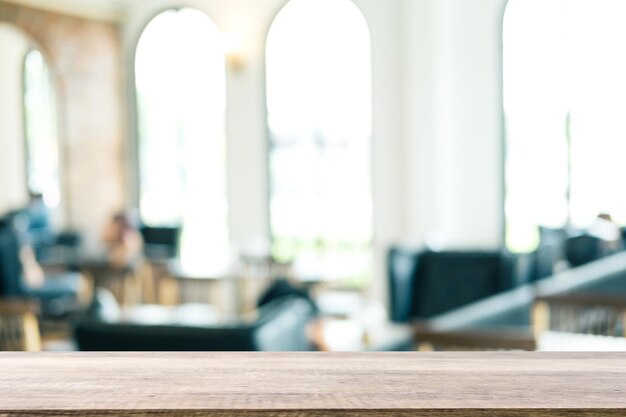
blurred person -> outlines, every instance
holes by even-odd
[[[107,248],[107,256],[110,263],[116,267],[123,267],[133,263],[141,258],[143,243],[140,232],[131,219],[130,212],[122,211],[115,214],[105,227],[103,234],[103,240]]]
[[[588,227],[587,231],[589,235],[596,237],[602,240],[604,249],[605,252],[612,253],[624,248],[620,226],[614,221],[609,213],[599,213],[593,223]]]
[[[45,281],[45,275],[43,269],[37,261],[33,248],[26,244],[22,244],[19,255],[22,266],[23,278],[28,288],[39,288],[43,286]]]
[[[5,278],[8,282],[8,286],[4,290],[9,292],[5,295],[16,297],[31,297],[37,299],[41,304],[41,311],[44,316],[61,317],[75,310],[78,305],[78,296],[83,283],[81,275],[75,272],[66,271],[62,268],[50,268],[44,269],[37,259],[29,238],[26,233],[29,225],[28,215],[23,209],[8,214],[0,220],[0,231],[3,235],[3,255],[9,262]]]

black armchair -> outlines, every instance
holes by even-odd
[[[472,251],[448,251],[436,252],[430,251],[418,252],[400,248],[391,248],[388,257],[388,268],[391,300],[391,320],[405,323],[415,318],[427,318],[456,308],[509,289],[519,284],[514,269],[514,257],[499,251],[490,252]]]

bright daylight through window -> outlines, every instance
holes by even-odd
[[[226,146],[224,126],[225,110],[225,62],[218,30],[208,16],[194,9],[184,9],[163,11],[146,26],[137,46],[135,68],[138,115],[140,178],[140,210],[143,223],[153,226],[182,224],[180,255],[182,267],[188,270],[200,270],[204,272],[218,272],[224,269],[229,258],[228,207],[226,189]]]
[[[55,97],[50,72],[43,56],[38,50],[34,49],[27,53],[24,62],[24,121],[27,162],[27,179],[29,191],[43,196],[44,201],[48,207],[56,207],[60,202],[60,183],[58,138],[57,134]]]
[[[371,51],[368,26],[360,10],[350,0],[290,0],[276,18],[268,34],[266,55],[268,120],[270,135],[270,213],[274,256],[281,260],[293,260],[295,269],[300,275],[346,280],[356,285],[364,285],[371,273],[372,213],[370,146],[371,124]]]
[[[626,56],[623,52],[626,35],[626,2],[622,0],[511,0],[508,4],[503,25],[504,95],[506,130],[506,210],[507,244],[514,251],[534,250],[538,242],[538,227],[588,226],[600,212],[609,213],[618,223],[626,224],[626,194],[621,191],[626,174],[623,161],[626,150],[626,130],[623,120],[626,113]]]

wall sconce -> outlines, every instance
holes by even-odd
[[[226,32],[221,34],[222,47],[224,52],[226,63],[229,69],[234,72],[239,72],[243,70],[245,66],[245,61],[242,49],[242,41],[240,33],[230,32]]]

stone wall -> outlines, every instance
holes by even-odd
[[[97,21],[20,6],[0,0],[0,21],[15,25],[38,43],[54,75],[58,96],[62,181],[63,216],[65,226],[77,229],[85,233],[86,242],[90,248],[96,248],[99,242],[101,228],[112,212],[120,209],[125,203],[124,139],[125,135],[124,74],[121,28],[115,23]]]

